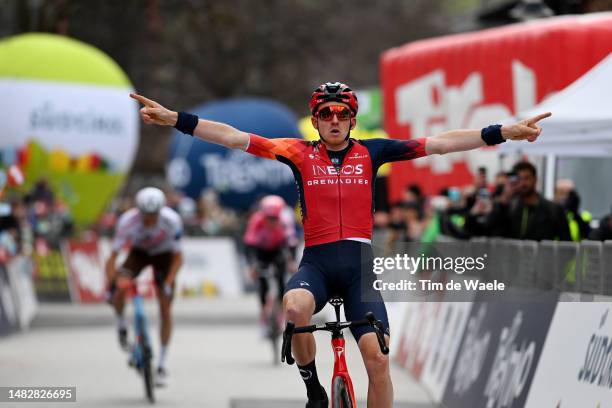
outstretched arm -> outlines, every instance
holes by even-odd
[[[226,124],[202,119],[199,119],[193,133],[193,135],[205,141],[225,146],[229,148],[233,148],[246,149],[249,141],[249,135],[246,133]],[[129,95],[144,105],[140,110],[140,114],[143,121],[147,124],[153,124],[165,126],[175,126],[179,117],[179,113],[168,109],[160,104],[141,95],[133,93]]]
[[[467,129],[463,130],[455,130],[444,132],[436,136],[427,138],[426,145],[426,151],[427,155],[436,154],[442,154],[454,152],[465,151],[474,149],[487,145],[482,137],[480,129]],[[511,140],[516,141],[527,140],[532,143],[538,138],[541,132],[541,128],[537,123],[541,120],[551,116],[551,112],[547,112],[511,125],[507,125],[501,126],[501,137],[505,140]]]

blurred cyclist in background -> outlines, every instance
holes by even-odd
[[[267,325],[266,318],[267,313],[265,309],[269,287],[268,280],[271,276],[267,276],[262,272],[271,265],[274,269],[274,276],[276,280],[278,291],[278,299],[281,303],[284,292],[287,267],[287,261],[293,261],[295,249],[297,242],[295,224],[291,210],[287,206],[283,198],[276,195],[269,195],[262,198],[258,209],[250,216],[243,239],[245,244],[252,277],[258,282],[258,290],[261,309],[260,322],[265,329]]]
[[[182,262],[182,255],[180,242],[183,228],[181,219],[175,211],[165,205],[166,201],[164,193],[159,188],[147,187],[138,191],[135,198],[136,206],[122,214],[117,224],[112,245],[112,251],[106,263],[106,271],[109,284],[109,302],[114,306],[118,321],[119,344],[126,350],[128,343],[127,323],[124,315],[125,297],[125,289],[130,280],[135,279],[144,268],[150,265],[153,269],[154,279],[160,308],[161,326],[160,334],[161,344],[156,380],[157,385],[162,386],[167,384],[168,378],[165,362],[172,328],[171,311],[175,279]],[[127,258],[119,268],[115,267],[119,251],[127,247],[129,251]]]
[[[358,140],[350,138],[350,132],[356,125],[358,106],[356,94],[344,83],[324,83],[316,88],[310,99],[311,122],[321,139],[313,142],[292,138],[269,139],[240,131],[226,124],[201,119],[189,113],[171,111],[156,102],[134,93],[130,96],[145,105],[140,111],[143,121],[148,124],[167,125],[206,141],[242,150],[257,156],[282,162],[291,168],[299,190],[305,238],[305,248],[298,272],[288,282],[283,305],[287,319],[299,326],[309,325],[313,314],[321,310],[334,294],[343,297],[346,320],[360,320],[370,311],[383,322],[388,342],[389,330],[386,309],[380,292],[374,290],[370,283],[374,281],[372,247],[374,181],[378,168],[386,162],[415,159],[422,156],[471,150],[487,145],[496,145],[509,139],[535,141],[542,131],[536,123],[551,114],[547,113],[510,125],[493,125],[486,128],[448,131],[434,137],[405,140],[389,139]],[[393,390],[389,368],[389,358],[381,353],[373,327],[362,327],[352,331],[360,349],[369,378],[368,407],[391,408],[393,401]],[[328,407],[328,397],[318,378],[315,363],[316,345],[313,334],[294,335],[292,342],[295,360],[307,390],[308,401],[306,407]]]

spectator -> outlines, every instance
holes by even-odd
[[[468,228],[476,235],[482,235],[499,236],[516,239],[545,240],[571,240],[568,224],[562,207],[544,198],[536,191],[537,175],[536,169],[530,162],[520,162],[515,165],[506,185],[506,191],[501,194],[494,204],[488,203],[483,200],[471,213],[471,219],[468,223]]]
[[[36,183],[32,189],[28,194],[27,201],[34,202],[43,202],[46,206],[51,207],[53,206],[55,199],[54,194],[49,186],[48,182],[44,179],[40,179]]]
[[[590,227],[589,223],[592,218],[591,214],[587,211],[580,211],[580,197],[576,191],[573,181],[568,179],[559,179],[556,184],[554,201],[564,208],[566,215],[571,237],[573,241],[579,241],[588,237],[590,232]]]
[[[211,189],[207,189],[202,194],[198,203],[198,213],[201,230],[207,235],[221,235],[235,233],[238,229],[238,224],[236,216],[232,211],[225,209],[220,205],[217,193]]]
[[[601,220],[598,228],[593,230],[589,235],[589,239],[605,241],[606,240],[612,240],[612,208],[610,214],[606,216]]]
[[[504,186],[506,185],[508,177],[508,173],[504,172],[505,171],[501,171],[496,174],[494,184],[492,195],[493,200],[494,199],[498,198],[502,194],[504,190]]]
[[[468,239],[469,235],[465,230],[465,220],[470,208],[474,203],[475,199],[475,192],[476,186],[468,186],[462,190],[456,187],[451,187],[443,190],[439,194],[448,197],[448,208],[444,211],[440,213],[440,223],[441,233],[459,239]]]
[[[419,220],[422,220],[424,216],[424,197],[421,188],[416,184],[411,184],[405,188],[401,204],[405,208],[416,206],[417,211]]]

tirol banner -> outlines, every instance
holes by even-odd
[[[561,302],[558,306],[534,377],[525,408],[605,408],[612,407],[612,297],[606,301],[590,302]]]
[[[70,207],[72,216],[78,224],[87,224],[95,221],[116,192],[130,168],[137,148],[139,126],[136,103],[128,95],[132,87],[127,77],[118,65],[101,51],[84,43],[61,36],[45,34],[25,34],[0,41],[0,110],[4,113],[0,126],[0,169],[20,168],[25,178],[25,183],[20,188],[26,191],[43,178],[50,184],[57,199]]]
[[[167,177],[172,186],[197,200],[205,190],[216,190],[223,205],[239,209],[247,209],[261,196],[267,194],[276,194],[284,197],[287,202],[293,205],[297,202],[297,192],[292,172],[288,166],[279,162],[256,157],[238,149],[231,149],[202,141],[176,131],[171,146],[171,152],[167,168]],[[226,123],[240,130],[271,138],[300,138],[296,117],[288,108],[275,101],[261,98],[239,98],[208,103],[189,110],[201,118]]]
[[[472,408],[477,407],[500,408],[520,408],[524,407],[537,364],[540,357],[558,299],[558,293],[548,292],[530,296],[508,290],[505,294],[485,295],[483,291],[476,296],[443,398],[443,405],[455,408]]]
[[[503,27],[418,41],[385,51],[381,59],[381,84],[384,101],[384,127],[390,137],[404,139],[431,136],[450,129],[483,127],[509,118],[514,114],[533,107],[549,95],[561,90],[583,75],[612,51],[612,16],[609,12],[579,16],[562,16]],[[475,170],[480,166],[486,166],[492,174],[499,166],[496,151],[479,149],[475,151],[431,156],[411,161],[394,163],[391,178],[391,199],[398,200],[406,184],[428,182],[422,185],[426,194],[436,194],[444,187],[471,184]]]

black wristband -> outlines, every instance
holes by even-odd
[[[188,134],[193,136],[193,133],[198,123],[199,118],[195,115],[189,113],[183,112],[179,112],[177,121],[173,128],[175,128],[183,133]]]
[[[490,146],[500,144],[505,142],[506,140],[502,137],[501,130],[502,125],[497,124],[495,125],[491,125],[482,129],[481,134],[481,138],[486,144]]]

